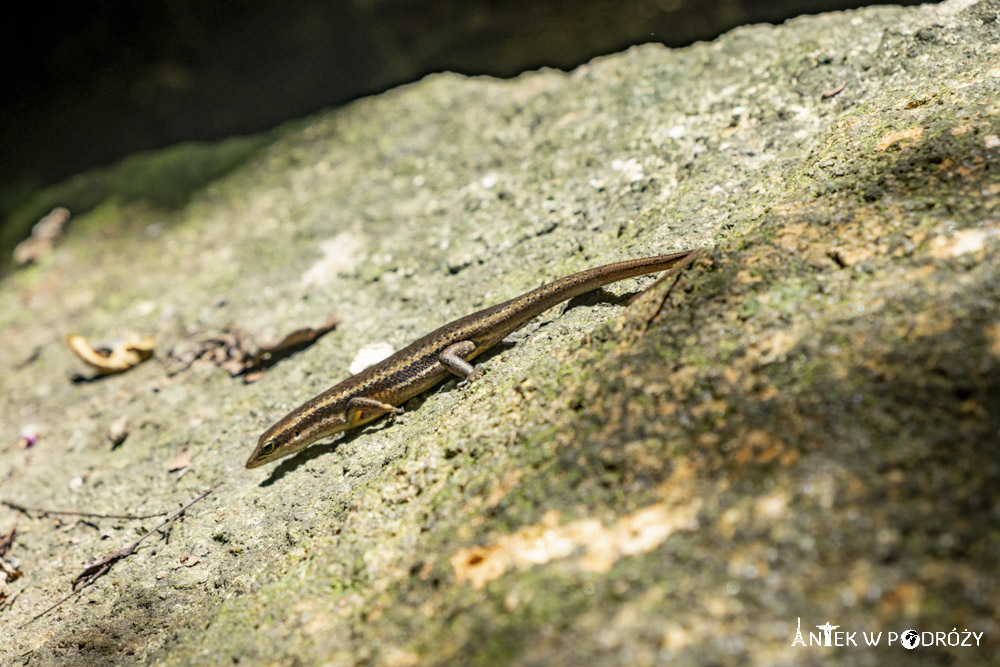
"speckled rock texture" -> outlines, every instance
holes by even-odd
[[[0,507],[0,534],[18,528],[4,561],[20,571],[0,616],[0,663],[16,665],[203,664],[612,664],[991,664],[1000,645],[1000,499],[1000,2],[953,1],[908,9],[881,7],[738,29],[713,42],[675,51],[649,45],[595,61],[570,73],[542,70],[510,81],[442,75],[280,129],[226,173],[171,201],[116,189],[114,171],[88,176],[107,193],[92,210],[76,212],[54,253],[0,285],[0,499],[35,507],[107,514],[167,512],[224,481],[174,525],[167,540],[155,534],[75,599],[23,626],[63,595],[86,563],[129,544],[159,521],[40,515]],[[256,471],[242,467],[261,431],[291,408],[342,378],[361,345],[384,342],[396,348],[445,322],[583,267],[697,246],[709,249],[688,271],[627,301],[653,280],[632,279],[549,312],[521,331],[515,343],[481,360],[486,376],[466,391],[449,384],[406,405],[406,413]],[[333,311],[340,327],[247,385],[204,360],[177,373],[166,352],[237,326],[265,341],[322,321]],[[82,368],[63,342],[69,332],[97,340],[151,332],[158,342],[153,360],[97,382],[71,382]],[[156,172],[166,153],[130,161],[129,173]],[[906,650],[898,636],[910,628],[932,645]],[[126,416],[128,437],[112,447],[108,429]],[[819,625],[838,626],[827,648]],[[868,647],[862,634],[882,632],[879,646]],[[185,164],[181,147],[168,154],[172,165]]]

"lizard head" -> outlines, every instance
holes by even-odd
[[[296,411],[274,424],[263,433],[259,439],[256,447],[246,464],[246,468],[251,469],[296,453],[317,441],[347,428],[347,417],[342,414],[332,419],[328,417],[321,418],[313,411]]]

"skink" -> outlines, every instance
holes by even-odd
[[[542,286],[509,300],[458,319],[426,335],[380,362],[341,382],[292,411],[264,432],[246,464],[246,468],[254,468],[298,452],[317,441],[339,432],[361,426],[382,416],[403,413],[398,406],[454,375],[460,378],[459,386],[463,388],[483,375],[470,362],[544,311],[562,302],[607,284],[641,275],[679,268],[693,258],[697,249],[670,254],[627,260],[581,271]]]

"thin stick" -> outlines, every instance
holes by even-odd
[[[166,515],[167,511],[163,511],[153,514],[145,515],[105,514],[73,511],[51,510],[42,508],[25,506],[9,500],[0,500],[0,504],[8,507],[13,510],[21,512],[30,517],[31,512],[46,515],[55,515],[76,516],[98,518],[133,519],[146,519]]]
[[[666,291],[656,310],[651,317],[648,318],[643,329],[643,336],[647,332],[652,324],[659,316],[662,312],[674,288],[679,281],[683,269],[688,266],[704,252],[704,248],[699,248],[691,253],[672,269],[668,271],[651,285],[633,298],[632,301],[636,300],[639,296],[648,292],[662,282],[671,277],[675,277],[674,281]]]
[[[40,613],[35,616],[25,623],[21,625],[19,629],[22,629],[61,605],[74,596],[82,594],[86,588],[96,582],[96,578],[82,587],[78,590],[74,590]]]
[[[58,607],[75,595],[81,594],[102,576],[107,573],[116,562],[133,554],[142,542],[150,536],[169,524],[170,529],[176,520],[182,516],[187,509],[207,496],[223,482],[220,482],[207,490],[182,507],[173,514],[135,540],[132,544],[124,548],[101,557],[86,566],[83,571],[74,578],[72,592],[26,622],[21,627],[25,627]]]

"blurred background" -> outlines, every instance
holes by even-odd
[[[779,23],[794,16],[856,7],[868,3],[831,0],[310,0],[215,1],[211,0],[76,0],[70,3],[42,0],[8,7],[0,32],[0,147],[0,252],[9,257],[10,244],[25,236],[42,209],[27,205],[39,190],[81,172],[115,163],[125,156],[186,141],[211,141],[263,132],[279,124],[443,70],[506,77],[545,66],[568,70],[597,56],[649,41],[676,47],[710,39],[735,26],[760,22]]]

